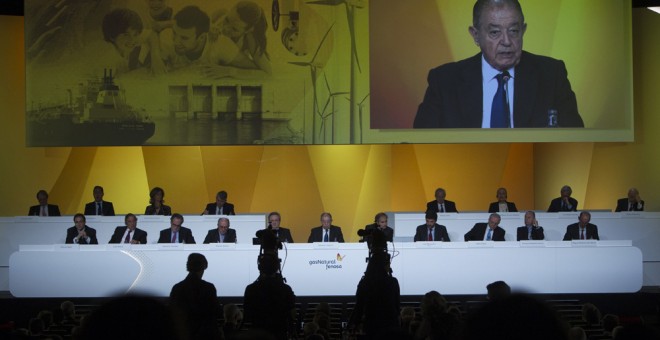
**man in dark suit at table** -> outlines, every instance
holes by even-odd
[[[435,191],[435,200],[427,203],[427,207],[426,212],[445,213],[453,213],[451,212],[458,213],[455,203],[451,201],[445,199],[446,195],[445,189],[441,188],[437,188]]]
[[[290,230],[286,228],[280,226],[281,220],[281,215],[277,212],[271,212],[268,216],[268,222],[271,227],[273,232],[274,232],[276,237],[278,237],[281,242],[294,243]]]
[[[99,186],[94,186],[93,193],[94,201],[86,204],[85,207],[84,214],[88,215],[116,216],[112,202],[104,201],[103,199],[104,195],[104,191],[103,187]]]
[[[507,202],[508,194],[506,188],[498,188],[496,194],[496,198],[499,200],[490,204],[488,212],[490,213],[505,212],[518,212],[516,205],[512,202]]]
[[[204,255],[197,253],[191,253],[188,257],[186,267],[188,274],[184,280],[174,285],[171,290],[170,295],[170,304],[175,315],[178,319],[182,321],[188,339],[219,339],[221,335],[217,326],[217,320],[220,313],[220,307],[217,296],[217,290],[213,284],[202,279],[204,272],[208,267],[208,262]]]
[[[617,201],[617,206],[614,212],[629,211],[644,211],[644,207],[645,203],[640,197],[639,192],[636,188],[630,188],[628,191],[627,198],[622,198]]]
[[[203,244],[216,243],[237,243],[236,231],[230,228],[230,222],[228,218],[224,217],[219,217],[217,224],[217,228],[209,230],[207,235],[204,240]]]
[[[553,199],[551,202],[547,212],[556,212],[577,211],[578,201],[571,197],[572,193],[571,187],[565,184],[560,191],[560,197]]]
[[[183,221],[184,223],[184,218],[181,214],[175,213],[170,217],[171,223],[171,227],[160,231],[160,235],[158,243],[175,243],[194,244],[196,243],[190,229],[182,226]]]
[[[317,227],[311,229],[310,235],[308,239],[308,243],[319,242],[336,242],[343,243],[344,241],[343,235],[340,227],[332,225],[332,215],[327,212],[322,213],[320,218],[321,226]]]
[[[493,213],[489,216],[488,223],[476,223],[470,231],[464,235],[465,241],[505,241],[505,230],[498,226],[502,218],[497,213]]]
[[[428,77],[428,86],[423,101],[419,107],[413,124],[414,128],[503,128],[560,127],[583,127],[584,123],[578,112],[576,96],[572,90],[563,61],[522,51],[523,37],[527,27],[521,6],[517,0],[478,0],[473,7],[473,25],[468,30],[481,53],[467,59],[443,65],[430,71]],[[558,123],[550,122],[549,110],[556,110]]]
[[[67,229],[67,234],[65,242],[67,244],[78,244],[82,245],[87,244],[99,244],[96,235],[96,230],[86,225],[86,220],[85,215],[78,213],[75,214],[73,219],[74,223],[74,226]]]
[[[137,227],[137,218],[134,214],[130,213],[125,216],[125,222],[126,226],[117,226],[109,242],[111,244],[116,243],[147,244],[147,232],[138,228]]]
[[[31,206],[29,210],[28,215],[33,216],[61,216],[58,205],[48,204],[48,193],[44,190],[39,190],[36,195],[37,200],[39,201],[39,205]]]
[[[543,227],[539,226],[537,221],[535,217],[535,211],[527,211],[524,218],[525,226],[517,227],[517,241],[526,240],[544,240],[544,234]]]
[[[379,212],[374,219],[374,223],[365,226],[364,230],[366,234],[360,242],[367,242],[370,248],[373,239],[371,234],[374,230],[378,229],[382,232],[386,242],[393,242],[393,236],[394,232],[392,228],[388,226],[388,218],[387,214],[383,212]],[[358,235],[360,235],[360,231],[358,231]]]
[[[590,223],[591,214],[587,211],[582,211],[579,216],[579,222],[567,226],[566,232],[562,241],[581,240],[599,240],[598,229],[596,225]]]
[[[417,227],[416,232],[414,239],[415,242],[420,241],[435,241],[450,242],[446,227],[442,225],[437,224],[437,213],[431,212],[426,212],[426,223]]]
[[[227,192],[223,190],[218,192],[216,196],[216,202],[208,203],[202,215],[235,215],[234,206],[233,204],[227,202],[228,195]]]

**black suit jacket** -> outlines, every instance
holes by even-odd
[[[224,215],[235,215],[234,206],[234,205],[230,203],[226,203],[222,206]],[[217,203],[214,202],[207,204],[205,211],[207,211],[209,216],[210,215],[216,215],[216,204]]]
[[[578,201],[571,197],[567,198],[571,206],[570,208],[566,207],[562,208],[562,199],[563,198],[559,197],[552,200],[549,207],[547,212],[552,212],[573,211],[577,211]]]
[[[126,226],[117,226],[109,242],[110,244],[117,243],[123,243],[124,241],[123,237],[125,232],[127,228]],[[147,232],[138,228],[133,231],[132,240],[139,241],[140,244],[147,244]]]
[[[205,238],[203,243],[205,244],[214,243],[220,243],[219,238],[220,240],[218,229],[216,228],[208,231],[208,233]],[[235,229],[229,228],[228,228],[223,241],[225,241],[221,243],[236,243],[237,240],[236,233]]]
[[[48,216],[61,216],[59,208],[57,205],[49,204],[48,205]],[[31,216],[39,216],[41,212],[41,205],[36,205],[30,207],[28,215]]]
[[[444,225],[440,225],[436,223],[434,229],[433,241],[437,241],[450,242],[450,239],[448,235],[446,227]],[[428,241],[428,226],[425,224],[416,227],[416,233],[414,239],[415,242],[420,241]]]
[[[92,228],[85,225],[84,230],[87,235],[90,239],[89,243],[87,243],[86,239],[80,239],[79,244],[99,244],[96,235],[96,230]],[[78,229],[74,226],[67,229],[67,234],[65,242],[67,244],[72,244],[75,242],[73,241],[78,235]]]
[[[387,242],[393,242],[393,233],[394,235],[393,229],[388,226],[386,228],[382,230],[383,233]],[[372,236],[371,235],[367,235],[363,237],[363,239],[359,241],[362,242],[367,242],[370,248],[372,240]],[[366,225],[364,229],[365,231],[374,230],[378,227],[376,223],[371,223],[373,224]]]
[[[276,234],[281,242],[294,243],[290,230],[287,228],[279,227],[278,231],[274,230],[272,231],[277,233]]]
[[[182,226],[179,230],[179,243],[192,244],[196,243],[190,229]],[[171,243],[172,237],[172,232],[171,227],[160,231],[160,235],[158,243]]]
[[[486,231],[488,227],[488,223],[476,223],[470,231],[464,235],[465,241],[483,241],[486,234]],[[491,241],[505,241],[505,230],[499,226],[494,229],[491,235]]]
[[[533,227],[532,230],[531,234],[532,238],[531,240],[544,240],[544,234],[543,227],[539,226],[537,227]],[[528,230],[526,226],[522,226],[517,228],[517,241],[525,240],[529,240],[528,235]]]
[[[629,209],[629,203],[628,198],[622,198],[617,201],[617,208],[616,206],[615,212],[628,211]],[[641,200],[641,207],[639,206],[640,204],[635,204],[633,208],[633,211],[644,211],[644,200]]]
[[[172,215],[171,207],[166,205],[162,205],[160,210],[158,214],[156,215],[170,216]],[[145,211],[144,215],[155,215],[156,208],[152,205],[148,205],[145,209]]]
[[[335,242],[344,243],[343,235],[340,227],[332,225],[331,224],[329,234],[329,242]],[[308,243],[317,242],[322,242],[324,233],[321,226],[310,229],[312,230],[308,239]]]
[[[450,213],[456,213],[458,212],[456,207],[455,202],[447,200],[444,201],[445,212]],[[437,200],[433,200],[433,201],[427,203],[427,207],[426,212],[433,212],[437,213],[439,212]]]
[[[490,204],[488,211],[490,213],[498,213],[499,211],[499,202],[494,202]],[[507,206],[508,212],[518,212],[515,203],[511,202],[506,202]]]
[[[562,241],[580,240],[580,236],[579,223],[575,223],[567,226],[566,232]],[[590,239],[599,240],[598,229],[596,225],[588,223],[586,229],[585,239]]]
[[[104,201],[102,201],[102,214],[100,215],[107,216],[115,216],[115,213],[114,208],[112,202]],[[87,215],[96,215],[96,203],[94,200],[93,202],[87,203],[85,206],[84,214]]]
[[[470,58],[443,65],[431,70],[428,76],[428,86],[423,101],[419,106],[414,122],[414,128],[481,128],[483,115],[482,54],[480,53]],[[548,109],[558,110],[558,122],[561,127],[583,127],[584,123],[577,110],[577,102],[567,77],[567,72],[563,61],[536,55],[523,51],[519,64],[515,67],[514,88],[514,128],[548,127]]]

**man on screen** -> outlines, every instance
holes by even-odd
[[[587,211],[582,211],[579,215],[579,222],[567,226],[566,232],[562,241],[581,240],[599,240],[598,229],[596,225],[589,223],[591,218],[591,214]]]
[[[567,72],[563,61],[532,54],[522,50],[523,38],[527,26],[518,0],[477,0],[473,9],[473,24],[468,31],[482,52],[467,59],[437,67],[429,72],[427,89],[423,101],[419,106],[414,122],[414,128],[494,128],[565,127],[583,127],[584,123],[578,112],[576,98],[567,77]],[[548,117],[550,110],[556,110],[556,122]]]
[[[171,217],[171,227],[160,231],[158,243],[175,243],[194,244],[196,243],[190,229],[182,226],[184,218],[181,214],[175,213]]]

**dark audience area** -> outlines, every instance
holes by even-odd
[[[423,296],[402,296],[400,306],[400,331],[392,331],[380,339],[580,339],[595,340],[660,339],[658,312],[660,297],[657,293],[566,295],[512,295],[491,300],[485,296],[443,296],[440,292],[432,291]],[[138,296],[126,296],[113,299],[75,299],[71,301],[54,299],[18,299],[7,297],[0,300],[0,339],[189,339],[181,322],[171,310],[169,299]],[[298,297],[296,302],[295,339],[371,339],[347,327],[355,306],[355,297]],[[271,339],[271,335],[253,328],[251,323],[244,322],[242,298],[228,298],[218,297],[218,307],[222,311],[217,318],[218,339]]]

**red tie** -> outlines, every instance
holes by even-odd
[[[581,228],[581,232],[580,239],[583,240],[585,239],[584,232],[584,228]]]
[[[432,232],[433,229],[429,229],[428,237],[428,241],[433,241],[433,237]]]
[[[172,238],[171,243],[176,243],[177,239],[177,232],[173,232],[172,234]]]
[[[130,243],[131,239],[130,237],[131,231],[129,230],[125,239],[125,243]]]

